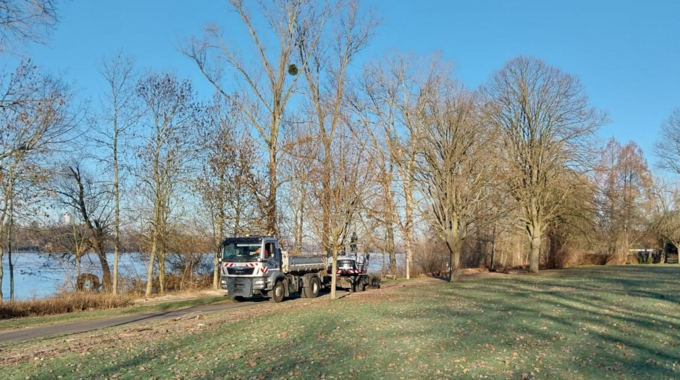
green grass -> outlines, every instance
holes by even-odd
[[[54,357],[1,368],[4,379],[47,378],[131,378],[328,379],[451,379],[466,378],[519,379],[525,374],[533,379],[680,379],[680,266],[628,266],[623,267],[586,267],[526,276],[502,276],[453,284],[446,283],[375,290],[330,302],[322,300],[267,306],[268,310],[253,317],[236,318],[234,313],[214,313],[202,321],[207,328],[184,330],[147,340],[120,339],[85,350],[64,353]],[[11,356],[12,352],[3,348],[3,354]]]
[[[0,331],[9,329],[24,328],[61,323],[73,322],[119,316],[181,309],[203,305],[224,302],[230,302],[229,298],[222,296],[213,297],[176,301],[172,301],[149,305],[134,306],[115,309],[100,310],[96,310],[55,315],[34,317],[16,318],[4,320],[0,320]]]

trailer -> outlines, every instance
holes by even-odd
[[[225,239],[221,246],[222,253],[221,264],[221,287],[227,290],[230,297],[237,302],[259,295],[264,296],[274,302],[280,302],[291,295],[298,294],[306,298],[316,298],[323,287],[327,287],[330,279],[327,270],[329,260],[324,256],[292,256],[280,249],[277,238],[271,237],[234,237]]]
[[[370,288],[380,288],[380,277],[368,274],[368,267],[370,256],[369,254],[361,254],[355,252],[354,254],[338,256],[338,260],[336,274],[336,288],[348,290],[351,292],[361,292]]]

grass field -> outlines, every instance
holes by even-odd
[[[115,329],[58,340],[54,339],[2,348],[0,355],[0,379],[85,378],[118,378],[333,379],[450,379],[465,378],[514,379],[680,379],[680,266],[628,266],[623,267],[587,267],[544,273],[540,275],[504,275],[454,284],[409,282],[332,301],[325,299],[303,300],[275,305],[261,304],[253,308],[205,315],[202,319],[164,322],[159,324]]]

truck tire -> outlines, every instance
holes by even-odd
[[[307,297],[310,298],[315,298],[318,296],[321,287],[319,278],[317,277],[313,277],[310,282],[309,288],[305,288],[306,291],[307,289]]]
[[[232,299],[233,302],[238,303],[245,301],[245,298],[242,296],[234,296]]]
[[[271,302],[278,303],[283,301],[285,295],[285,291],[284,286],[282,281],[277,281],[274,286],[272,290],[269,293]]]

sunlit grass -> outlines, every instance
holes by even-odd
[[[680,311],[678,291],[680,266],[629,266],[624,267],[586,267],[545,273],[535,276],[502,276],[453,284],[443,282],[435,285],[398,287],[356,294],[333,302],[321,299],[310,302],[267,306],[254,316],[235,317],[236,311],[210,314],[204,319],[175,326],[167,335],[168,326],[160,326],[146,337],[101,336],[116,341],[72,352],[61,353],[44,361],[36,360],[2,369],[9,378],[158,378],[301,379],[444,379],[471,378],[516,379],[523,377],[541,379],[680,379]]]

